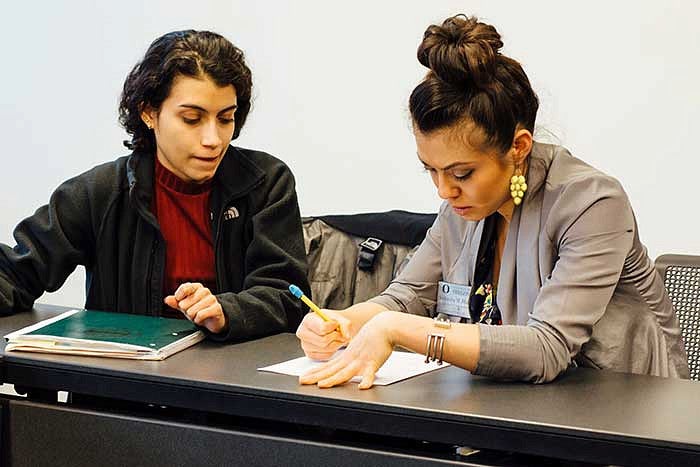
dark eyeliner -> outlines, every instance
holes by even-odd
[[[453,177],[458,180],[462,181],[467,179],[472,175],[473,171],[474,170],[469,170],[468,172],[463,175],[459,176],[453,173]]]

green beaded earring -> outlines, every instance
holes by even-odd
[[[515,172],[510,181],[510,190],[513,201],[516,206],[521,204],[524,194],[527,190],[526,180],[519,167],[515,169]]]

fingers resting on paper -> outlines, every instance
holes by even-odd
[[[339,357],[317,367],[299,378],[300,384],[317,384],[319,388],[328,388],[346,383],[354,377],[358,375],[363,377],[359,387],[361,389],[365,389],[372,386],[377,366],[374,362],[367,362],[363,363],[358,361],[349,360],[341,355]]]
[[[393,349],[393,343],[390,338],[387,316],[380,314],[370,320],[351,341],[345,350],[337,357],[302,375],[299,379],[301,384],[316,384],[321,388],[326,388],[342,384],[357,376],[362,376],[359,388],[364,389],[370,388],[374,383],[375,375],[378,370],[390,356]]]

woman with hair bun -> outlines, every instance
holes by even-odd
[[[302,307],[287,289],[288,282],[299,284],[308,293],[307,271],[300,216],[293,175],[283,162],[263,152],[235,147],[229,143],[239,135],[251,107],[252,77],[241,50],[221,35],[206,31],[185,30],[168,33],[156,39],[126,78],[119,108],[120,121],[132,139],[125,143],[133,153],[94,168],[60,185],[48,203],[18,225],[13,234],[18,243],[14,248],[0,244],[0,315],[28,309],[44,291],[56,291],[79,264],[86,266],[86,309],[186,318],[198,325],[213,339],[237,341],[296,329],[302,317]]]
[[[306,316],[296,333],[307,356],[327,361],[340,347],[348,345],[342,354],[299,378],[301,383],[329,387],[343,383],[357,375],[362,377],[360,388],[372,387],[375,373],[397,345],[426,354],[426,360],[444,360],[479,375],[538,383],[551,381],[574,365],[670,377],[688,378],[687,360],[676,316],[661,279],[641,243],[631,205],[619,182],[574,157],[563,147],[539,143],[532,139],[539,102],[520,64],[499,52],[503,44],[496,28],[460,14],[428,28],[418,49],[418,61],[430,70],[411,94],[409,103],[418,156],[444,201],[432,228],[406,268],[379,296],[341,311],[327,310],[333,321],[323,322],[314,313]]]

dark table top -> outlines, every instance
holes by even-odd
[[[219,396],[227,396],[209,406],[218,411],[246,415],[256,407],[269,407],[262,417],[298,420],[321,408],[338,409],[336,417],[352,414],[381,416],[390,423],[393,418],[416,425],[429,421],[435,426],[451,427],[474,425],[532,433],[571,436],[635,445],[640,444],[700,453],[700,383],[695,382],[580,368],[570,370],[552,383],[540,385],[496,381],[474,375],[455,367],[448,367],[394,384],[362,391],[353,383],[323,391],[314,386],[300,386],[295,377],[257,371],[257,368],[280,362],[303,355],[295,335],[283,334],[241,344],[221,344],[206,341],[161,361],[141,361],[4,351],[2,342],[2,372],[5,382],[27,384],[35,381],[58,390],[89,390],[95,395],[110,394],[110,381],[119,381],[134,385],[155,385],[168,402],[169,391],[181,391],[189,397],[180,397],[177,403],[195,408]],[[66,310],[58,307],[37,304],[33,311],[2,318],[0,324],[1,335]],[[42,374],[50,375],[42,381]]]

